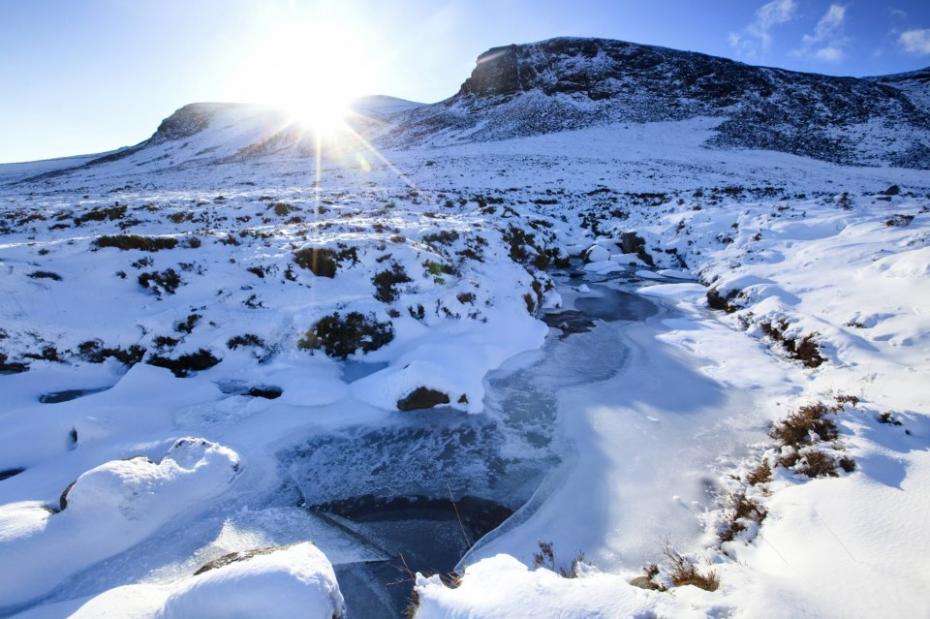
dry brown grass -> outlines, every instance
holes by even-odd
[[[704,573],[700,572],[694,562],[687,559],[671,548],[667,548],[665,554],[670,564],[669,574],[673,584],[677,586],[691,585],[712,592],[719,588],[720,581],[716,571],[711,569]]]
[[[764,334],[780,344],[791,357],[802,362],[806,367],[815,368],[826,362],[826,358],[821,355],[819,346],[814,336],[810,334],[800,337],[790,337],[784,334],[789,325],[782,321],[776,325],[770,322],[761,322],[760,327]]]
[[[167,249],[174,249],[178,243],[178,239],[171,237],[147,237],[136,235],[105,235],[99,237],[94,241],[94,245],[99,248],[114,247],[124,251],[135,250],[154,252]]]
[[[768,461],[764,460],[750,472],[747,477],[747,483],[751,485],[760,485],[771,481],[773,472],[771,467],[768,462]]]
[[[834,407],[829,407],[820,402],[804,406],[794,413],[775,425],[768,434],[783,446],[788,446],[796,448],[812,444],[815,440],[824,441],[832,441],[838,437],[838,430],[836,424],[828,415],[834,414],[838,409]]]
[[[742,492],[731,495],[729,509],[730,514],[728,520],[718,534],[720,541],[725,542],[732,541],[741,532],[747,529],[746,521],[753,522],[760,524],[767,515],[767,510],[759,503]]]
[[[542,567],[559,574],[565,578],[576,578],[580,575],[582,567],[584,564],[584,554],[580,551],[568,566],[559,566],[557,560],[553,543],[540,541],[538,544],[539,550],[533,556],[533,560],[534,566],[538,568]]]

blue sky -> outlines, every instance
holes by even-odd
[[[319,78],[359,93],[381,93],[430,102],[453,94],[471,70],[476,54],[492,46],[566,35],[607,37],[704,52],[759,64],[835,74],[866,75],[905,71],[930,65],[930,3],[926,0],[867,1],[793,0],[752,1],[748,0],[652,0],[484,0],[432,2],[421,0],[363,1],[235,0],[0,0],[0,163],[107,150],[140,141],[152,133],[159,120],[189,101],[247,100],[271,102],[295,83],[312,83]]]

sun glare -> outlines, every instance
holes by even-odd
[[[371,68],[363,37],[340,24],[306,20],[296,23],[280,24],[270,29],[263,37],[264,41],[250,56],[248,63],[237,75],[238,89],[244,98],[284,110],[291,120],[324,135],[338,131],[351,113],[350,106],[353,101],[366,92]]]

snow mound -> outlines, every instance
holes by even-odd
[[[83,518],[93,514],[118,514],[128,520],[157,517],[174,511],[173,504],[189,502],[203,497],[205,488],[221,487],[230,481],[238,469],[238,456],[229,449],[203,439],[183,438],[176,441],[169,449],[161,462],[156,464],[145,456],[108,462],[81,475],[66,495],[67,507],[71,513],[78,511]]]
[[[156,617],[167,619],[198,617],[202,619],[236,617],[263,617],[267,619],[298,617],[329,619],[343,616],[344,606],[333,568],[323,553],[310,543],[306,542],[267,553],[253,554],[244,560],[233,562],[191,578],[170,595]]]
[[[874,268],[887,277],[898,278],[906,278],[920,280],[930,275],[930,248],[926,247],[903,252],[880,259],[873,264]]]
[[[230,449],[203,439],[187,437],[176,440],[157,463],[144,456],[107,462],[84,473],[61,494],[59,510],[37,501],[21,502],[0,506],[0,607],[21,604],[50,591],[67,577],[86,567],[129,548],[198,503],[218,495],[234,479],[239,468],[238,455]]]

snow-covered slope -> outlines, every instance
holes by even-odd
[[[289,112],[256,105],[224,103],[193,103],[182,107],[163,120],[151,137],[140,144],[106,153],[38,162],[0,166],[0,184],[16,182],[36,182],[63,176],[75,177],[141,174],[153,174],[162,170],[270,157],[308,158],[313,155],[317,147],[317,136],[313,130],[300,124]],[[364,135],[373,130],[379,130],[400,114],[416,109],[423,104],[386,96],[369,96],[354,101],[345,120],[347,127]]]
[[[416,617],[827,616],[927,616],[929,475],[930,171],[884,165],[846,166],[793,153],[723,144],[727,115],[717,111],[656,121],[611,118],[489,141],[448,124],[429,129],[429,144],[408,140],[437,109],[375,97],[359,108],[371,145],[347,133],[331,136],[318,156],[315,136],[294,132],[282,114],[244,106],[193,104],[167,118],[149,141],[70,170],[24,182],[16,167],[0,199],[0,616],[273,616],[397,616],[407,604]],[[615,70],[603,41],[553,43],[565,57],[525,92],[489,96],[482,76],[444,107],[480,123],[518,100],[577,100],[579,92],[544,92],[546,83],[576,89],[592,58]],[[714,60],[650,47],[631,57],[706,68]],[[882,122],[903,135],[917,135],[896,89]],[[855,80],[830,83],[822,97],[844,92],[868,88]],[[783,76],[785,93],[817,77]]]
[[[881,76],[870,78],[875,81],[898,89],[904,92],[911,100],[915,105],[926,111],[930,111],[930,67],[924,69],[905,73]]]

